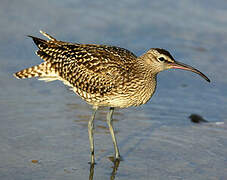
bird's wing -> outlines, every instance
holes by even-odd
[[[127,81],[130,70],[131,65],[137,58],[134,54],[127,50],[122,48],[111,46],[101,45],[83,44],[65,43],[67,42],[58,41],[50,36],[52,39],[48,41],[38,38],[31,36],[38,47],[37,55],[41,57],[45,61],[51,62],[51,68],[53,68],[60,77],[66,81],[72,86],[87,93],[93,94],[97,94],[97,93],[102,95],[112,90],[112,88]]]

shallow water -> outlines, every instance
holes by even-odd
[[[197,179],[227,179],[227,78],[227,50],[227,3],[223,0],[218,2],[209,0],[205,2],[167,0],[161,1],[132,1],[110,2],[102,1],[96,2],[67,0],[63,1],[5,1],[1,2],[0,13],[0,114],[0,179],[60,179],[87,179],[92,177],[99,180],[112,178],[119,179]],[[179,70],[162,72],[158,77],[159,82],[156,93],[149,102],[141,107],[117,110],[114,115],[114,124],[121,154],[124,160],[120,164],[115,174],[113,170],[113,164],[108,157],[112,155],[114,151],[105,120],[107,109],[102,108],[96,116],[95,147],[97,165],[90,171],[89,163],[89,144],[87,132],[87,121],[92,112],[90,107],[60,82],[45,83],[34,79],[26,80],[17,80],[11,75],[16,71],[42,62],[34,53],[37,48],[25,35],[30,34],[42,37],[38,32],[41,29],[61,40],[86,43],[110,44],[124,47],[139,55],[152,47],[161,47],[169,50],[176,59],[196,67],[207,75],[212,80],[209,84],[197,75]],[[224,125],[206,124],[193,124],[188,117],[194,113],[198,114],[210,122],[224,122]]]

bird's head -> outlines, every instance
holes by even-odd
[[[146,54],[142,55],[145,56],[146,64],[150,64],[150,66],[152,66],[153,71],[156,71],[156,73],[160,72],[164,70],[171,69],[180,69],[184,70],[191,71],[198,74],[202,77],[207,81],[210,82],[209,78],[201,72],[198,70],[190,66],[180,62],[176,61],[169,52],[163,49],[157,48],[152,48]]]

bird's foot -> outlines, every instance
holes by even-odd
[[[120,155],[116,157],[112,156],[110,156],[108,157],[110,161],[114,163],[114,162],[119,161],[123,161],[122,155],[121,157]]]

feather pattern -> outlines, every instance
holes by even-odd
[[[45,36],[50,39],[48,40],[41,39],[33,36],[30,36],[39,49],[36,53],[39,57],[45,61],[39,65],[15,73],[16,78],[24,78],[37,77],[41,80],[45,80],[47,82],[55,80],[61,80],[67,85],[72,87],[73,91],[76,93],[90,104],[97,106],[127,107],[133,105],[138,105],[142,102],[136,102],[137,99],[131,100],[126,96],[126,92],[128,93],[133,92],[137,85],[131,83],[136,75],[136,72],[138,68],[136,65],[137,59],[136,55],[126,49],[114,46],[90,44],[86,44],[70,43],[56,40],[56,39],[44,32],[40,32]],[[121,100],[123,103],[118,104]],[[127,101],[131,101],[131,103],[127,103]]]

